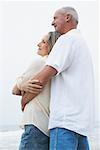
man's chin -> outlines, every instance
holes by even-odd
[[[57,27],[55,27],[55,31],[57,31]]]
[[[56,26],[55,28],[55,31],[58,32],[59,32],[59,30]]]

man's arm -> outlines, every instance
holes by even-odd
[[[23,95],[21,103],[22,107],[22,112],[24,109],[25,105],[38,95],[42,90],[43,88],[46,84],[53,76],[57,74],[57,70],[50,66],[45,66],[35,77],[28,81],[23,85],[22,90],[26,92],[24,96]]]
[[[22,90],[27,91],[25,92],[33,93],[35,96],[35,92],[37,97],[37,93],[40,93],[42,91],[40,89],[42,88],[43,90],[43,88],[46,84],[53,76],[57,74],[57,70],[54,68],[50,66],[46,65],[35,77],[31,78],[32,79],[28,81],[22,88]],[[38,82],[35,82],[36,81]]]
[[[41,86],[45,86],[45,85],[53,76],[57,74],[57,70],[54,68],[50,66],[46,65],[43,70],[38,73],[33,79],[38,79],[40,83],[41,84],[43,85]]]

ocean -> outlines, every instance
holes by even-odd
[[[18,127],[20,126],[14,125],[8,125],[6,126],[5,124],[4,126],[0,126],[0,150],[18,150],[19,145],[21,136],[23,132],[23,130]]]
[[[23,130],[19,128],[19,126],[10,125],[8,126],[4,126],[0,127],[0,150],[18,150],[19,145],[21,136],[23,132]],[[90,150],[100,150],[100,132],[96,132],[95,134],[90,136],[89,139],[90,146]]]

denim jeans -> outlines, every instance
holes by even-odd
[[[23,134],[22,135],[20,144],[19,149],[20,150],[49,150],[49,137],[47,136],[43,133],[36,127],[32,125],[25,125],[25,130]]]
[[[53,128],[55,129],[51,129],[50,132],[50,150],[89,150],[89,147],[87,137],[74,132],[63,128]]]

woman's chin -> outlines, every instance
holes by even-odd
[[[40,55],[40,53],[41,52],[37,51],[37,54]]]
[[[36,53],[41,56],[43,55],[39,52]]]

